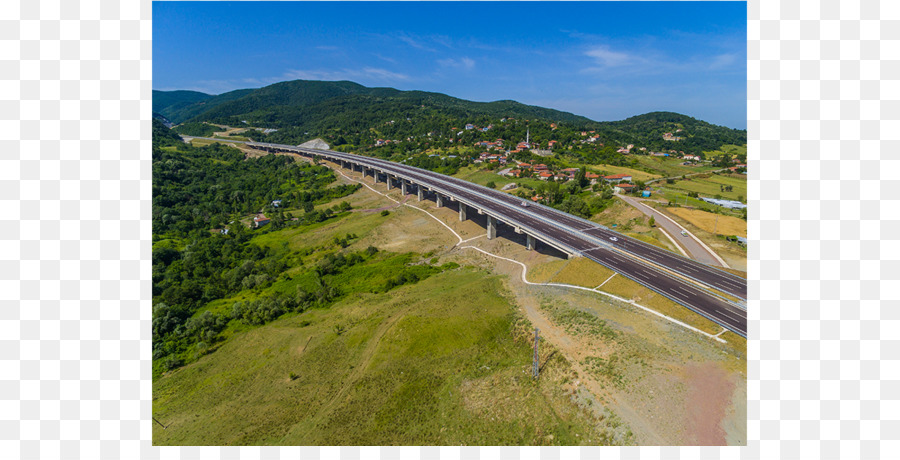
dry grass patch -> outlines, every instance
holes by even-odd
[[[569,284],[591,288],[594,288],[610,277],[615,272],[589,259],[582,257],[578,257],[567,261],[555,276],[551,280],[552,282]]]
[[[747,237],[747,222],[739,218],[729,216],[719,215],[699,210],[676,207],[666,209],[667,211],[710,233],[714,233],[725,235],[734,235],[743,237]],[[718,216],[718,224],[716,222]]]
[[[616,200],[609,207],[599,214],[590,219],[619,232],[648,232],[651,228],[648,223],[649,219],[644,213],[625,202],[621,200]],[[612,227],[615,223],[616,227]]]

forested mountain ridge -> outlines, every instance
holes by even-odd
[[[503,139],[516,142],[525,141],[529,131],[538,148],[548,148],[550,140],[556,140],[564,148],[581,148],[587,131],[599,138],[593,145],[638,146],[650,151],[674,150],[697,154],[716,149],[725,144],[746,144],[746,131],[717,126],[688,116],[670,112],[653,112],[619,121],[599,122],[570,113],[506,100],[491,102],[473,102],[438,93],[419,91],[403,91],[391,88],[371,88],[347,81],[334,82],[297,80],[273,84],[259,89],[239,90],[195,102],[169,113],[157,110],[173,122],[208,122],[232,126],[252,126],[279,129],[274,134],[253,136],[254,140],[295,145],[320,136],[334,146],[346,145],[358,149],[369,148],[380,138],[408,142],[424,149],[454,145],[468,145],[481,140]],[[168,92],[154,91],[154,99],[159,95],[171,99]],[[665,140],[666,133],[679,140]]]
[[[178,124],[196,116],[201,113],[216,107],[221,104],[240,98],[257,90],[251,89],[241,89],[214,96],[200,92],[180,90],[174,91],[165,91],[153,90],[153,112],[158,113],[173,123]]]

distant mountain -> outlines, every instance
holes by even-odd
[[[554,138],[570,146],[582,139],[580,132],[592,131],[600,136],[600,143],[620,145],[633,144],[659,150],[668,149],[695,152],[714,150],[724,144],[746,144],[746,132],[713,125],[684,115],[668,112],[654,112],[614,122],[599,122],[571,113],[506,100],[491,102],[473,102],[438,93],[421,91],[403,91],[392,88],[371,88],[349,81],[316,81],[296,80],[273,84],[262,88],[238,90],[216,96],[193,92],[174,92],[154,91],[154,109],[176,124],[186,122],[208,122],[234,126],[250,126],[278,129],[267,135],[253,135],[256,140],[295,144],[319,137],[336,146],[346,144],[360,148],[374,144],[377,138],[406,140],[435,146],[448,144],[453,137],[468,146],[480,139],[500,138],[524,142],[530,131],[531,139],[545,143]],[[680,129],[684,133],[678,141],[665,141],[663,135]],[[551,123],[559,124],[559,129],[551,127]],[[478,128],[466,129],[468,123]]]
[[[237,99],[255,91],[254,89],[242,89],[215,96],[195,91],[178,90],[174,91],[165,91],[153,90],[153,111],[160,114],[173,123],[178,124],[216,107],[221,104]]]

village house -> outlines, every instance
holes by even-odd
[[[545,170],[538,173],[538,178],[541,180],[547,180],[551,177],[553,177],[553,174]]]
[[[262,214],[257,214],[259,215],[255,216],[253,220],[254,224],[254,228],[258,228],[270,223],[270,219],[265,216]]]
[[[629,193],[635,189],[635,186],[631,184],[617,184],[614,188],[614,192],[617,193]]]
[[[623,181],[628,182],[632,182],[632,176],[627,174],[617,174],[613,175],[603,176],[603,179],[608,183],[615,183]]]
[[[465,130],[471,130],[475,128],[476,127],[472,124],[466,124],[465,126]]]
[[[597,174],[592,172],[588,172],[584,175],[586,179],[590,180],[590,184],[592,185],[596,184],[600,176]]]

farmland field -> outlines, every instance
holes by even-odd
[[[734,235],[743,237],[747,237],[747,222],[742,219],[735,217],[715,214],[706,212],[701,210],[673,207],[665,209],[669,212],[708,232],[724,235]]]
[[[705,197],[714,197],[719,194],[724,199],[736,200],[746,202],[747,192],[747,183],[746,176],[730,174],[726,175],[718,175],[714,174],[707,178],[689,178],[685,180],[677,179],[674,184],[666,184],[665,187],[671,189],[680,190],[686,192],[696,192]],[[721,189],[722,186],[730,186],[734,188],[729,192]]]
[[[632,175],[634,181],[644,181],[661,177],[663,177],[659,174],[650,173],[645,171],[621,166],[605,165],[591,165],[587,168],[602,175],[628,174]]]
[[[718,169],[719,168],[707,165],[687,166],[680,165],[684,160],[668,157],[657,157],[646,155],[634,155],[630,157],[636,159],[639,163],[646,167],[659,172],[666,177],[678,176],[705,172]]]

